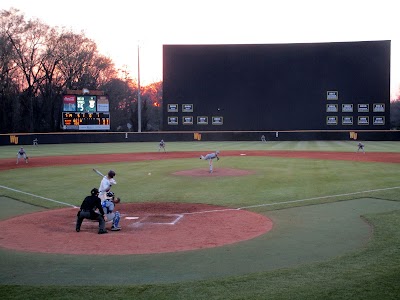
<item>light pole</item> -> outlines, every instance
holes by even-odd
[[[140,53],[139,55],[140,50],[140,46],[138,43],[138,132],[141,132],[141,99],[140,82]]]

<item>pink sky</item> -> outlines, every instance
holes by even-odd
[[[322,42],[388,40],[392,40],[391,73],[391,99],[400,91],[400,36],[398,32],[398,10],[395,1],[388,0],[372,1],[338,0],[331,2],[316,0],[284,0],[278,1],[248,0],[244,1],[230,0],[206,0],[200,1],[178,0],[142,0],[86,1],[70,0],[66,2],[56,2],[49,0],[1,0],[0,9],[18,8],[29,18],[37,18],[50,25],[69,28],[77,32],[84,31],[87,36],[96,42],[101,53],[111,57],[118,67],[127,66],[133,78],[137,79],[137,48],[140,43],[140,78],[143,85],[162,80],[162,44],[253,44]]]

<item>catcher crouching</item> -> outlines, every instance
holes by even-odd
[[[116,197],[114,193],[110,191],[111,192],[107,192],[106,197],[106,199],[102,202],[102,206],[105,214],[105,220],[108,221],[112,221],[112,224],[111,231],[118,231],[122,229],[119,225],[120,217],[120,212],[115,210],[116,204],[120,203],[121,199],[118,197]]]

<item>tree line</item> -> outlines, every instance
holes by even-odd
[[[81,90],[85,88],[92,90],[102,90],[109,96],[110,106],[110,113],[112,117],[111,130],[127,130],[127,123],[132,125],[131,131],[137,130],[138,84],[130,76],[126,69],[116,69],[112,59],[99,53],[96,43],[82,33],[76,33],[65,28],[51,27],[37,19],[26,19],[23,13],[16,9],[0,10],[0,133],[29,132],[55,132],[60,130],[63,96],[67,90]],[[157,82],[141,88],[141,104],[142,110],[141,125],[142,131],[159,130],[161,125],[162,89],[162,82]]]

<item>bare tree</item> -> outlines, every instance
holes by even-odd
[[[15,63],[20,72],[19,81],[22,92],[20,96],[21,109],[21,113],[29,116],[28,120],[28,124],[24,124],[23,128],[30,132],[34,131],[34,102],[42,77],[41,61],[43,58],[43,54],[46,37],[49,27],[36,19],[27,21],[17,10],[12,10],[10,13],[2,16],[2,28],[4,36],[11,45],[15,54]],[[21,118],[22,122],[25,119]]]

